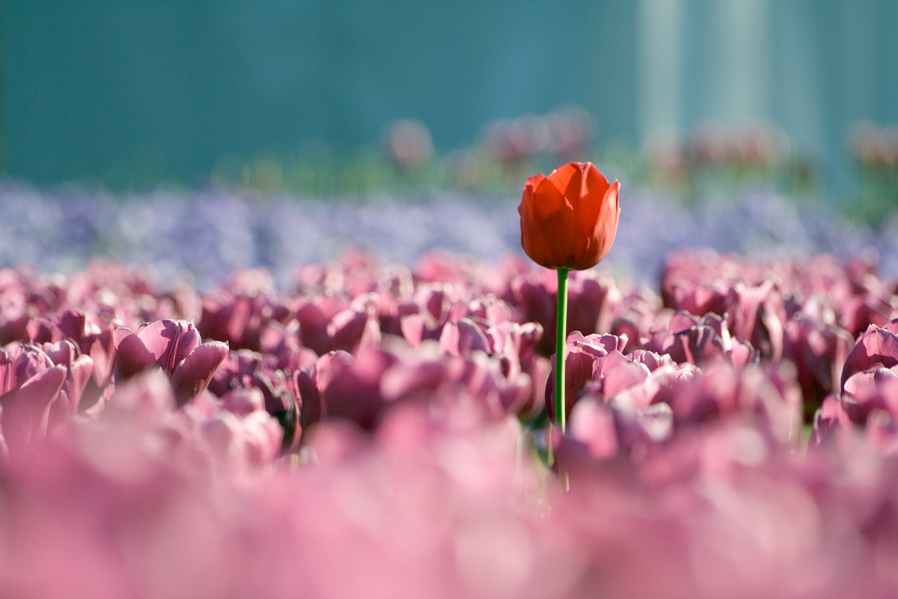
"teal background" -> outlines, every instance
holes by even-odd
[[[570,102],[585,107],[597,120],[599,149],[613,142],[635,149],[659,134],[685,136],[709,118],[734,128],[760,123],[776,125],[788,134],[794,150],[817,158],[833,190],[845,189],[853,174],[846,156],[846,135],[862,119],[883,125],[898,123],[898,2],[891,0],[554,0],[496,0],[441,2],[334,0],[194,0],[4,0],[0,9],[0,129],[3,171],[10,177],[44,184],[130,172],[148,178],[201,184],[223,159],[248,159],[261,152],[294,153],[318,142],[339,149],[376,144],[385,122],[402,117],[418,118],[429,126],[440,151],[475,143],[483,124],[495,118],[547,112]]]

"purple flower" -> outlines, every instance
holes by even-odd
[[[671,316],[666,330],[655,330],[649,333],[643,347],[649,351],[669,355],[677,364],[688,363],[699,365],[718,360],[725,360],[738,367],[757,360],[757,354],[750,345],[739,339],[732,339],[724,320],[712,312],[701,318],[685,312],[678,312]]]
[[[65,365],[55,364],[49,355],[39,348],[29,345],[14,344],[0,351],[0,434],[4,439],[9,451],[14,455],[23,451],[35,441],[46,436],[50,429],[76,410],[79,397],[74,395],[90,372],[90,358],[75,363],[73,374]],[[57,359],[66,360],[61,356],[57,355]]]
[[[616,337],[612,335],[594,335],[584,336],[577,330],[568,335],[565,350],[565,406],[569,413],[584,387],[590,381],[600,381],[602,374],[603,359],[611,353],[619,354],[626,345],[628,339]],[[550,418],[555,418],[554,410],[555,400],[554,384],[555,378],[555,356],[551,358],[553,367],[546,385],[546,408]]]
[[[841,375],[840,382],[843,390],[847,379],[854,374],[868,369],[877,364],[888,369],[898,364],[898,320],[893,320],[881,327],[871,324],[867,329],[857,340],[847,357]]]
[[[217,341],[201,342],[200,334],[192,322],[165,319],[142,325],[135,333],[122,327],[115,330],[117,379],[126,380],[149,368],[158,367],[170,378],[178,405],[184,405],[205,390],[216,370],[228,353],[227,344]]]
[[[605,333],[611,329],[613,319],[621,300],[621,294],[612,279],[595,271],[577,271],[570,274],[568,306],[568,331],[579,331],[584,336]],[[516,277],[512,280],[510,306],[522,312],[521,318],[523,322],[534,322],[540,324],[545,332],[536,349],[543,355],[548,356],[554,352],[556,316],[557,277],[552,270],[538,269]]]
[[[807,422],[822,404],[824,398],[839,391],[840,386],[839,377],[853,342],[846,330],[834,325],[828,325],[810,318],[800,317],[791,319],[785,324],[784,357],[792,361],[796,366],[798,381],[801,386],[804,400],[805,418]]]
[[[286,371],[280,367],[274,355],[244,350],[230,351],[211,379],[208,386],[209,391],[221,398],[231,412],[247,413],[260,408],[278,421],[282,429],[282,453],[288,453],[298,448],[302,434],[301,414],[304,406],[296,378],[299,369]]]

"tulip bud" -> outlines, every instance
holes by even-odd
[[[536,263],[547,268],[581,270],[593,267],[605,257],[612,246],[617,230],[620,211],[619,202],[619,182],[610,183],[592,163],[570,163],[555,170],[547,177],[540,174],[529,179],[525,186],[519,210],[521,226],[521,243],[526,254]]]

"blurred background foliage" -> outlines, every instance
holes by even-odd
[[[525,177],[571,159],[591,159],[608,166],[612,174],[650,184],[683,197],[722,192],[755,179],[796,196],[826,198],[849,212],[868,219],[898,203],[898,132],[898,0],[490,0],[453,2],[268,0],[259,1],[3,0],[0,9],[0,128],[3,175],[42,186],[71,181],[98,181],[112,190],[131,190],[166,184],[197,186],[216,184],[316,196],[452,187],[481,192],[517,190]]]

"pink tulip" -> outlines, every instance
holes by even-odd
[[[885,368],[889,368],[898,364],[898,320],[892,320],[883,327],[872,325],[859,337],[847,357],[841,375],[841,384],[843,388],[848,378],[854,374],[860,372],[878,364]]]
[[[184,321],[163,320],[143,325],[135,332],[122,328],[115,330],[117,377],[124,381],[147,368],[158,367],[170,378],[178,404],[183,405],[205,390],[218,367],[227,355],[228,346],[220,341],[201,342],[200,335],[193,323]]]

